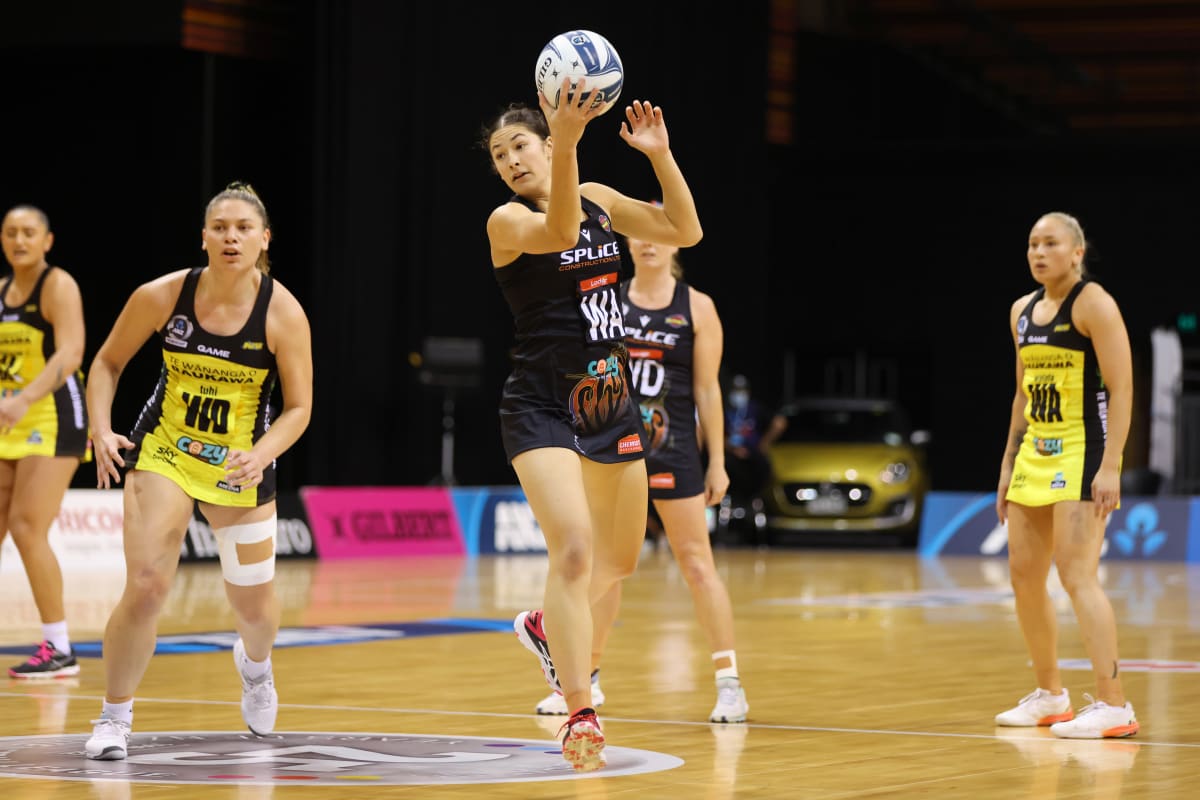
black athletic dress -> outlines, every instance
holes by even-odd
[[[694,331],[688,284],[677,280],[670,304],[660,309],[646,309],[636,305],[628,297],[628,282],[621,284],[621,301],[625,318],[626,342],[630,355],[633,395],[638,402],[648,443],[647,465],[650,499],[670,499],[692,497],[704,492],[704,477],[697,438],[696,411],[693,389]]]
[[[584,198],[581,205],[588,218],[580,224],[580,235],[574,248],[547,254],[522,254],[510,264],[493,270],[515,320],[514,368],[504,386],[499,412],[503,444],[509,461],[524,451],[542,447],[565,447],[599,463],[616,463],[644,457],[645,450],[640,413],[630,395],[630,375],[623,320],[618,296],[620,260],[619,236],[613,231],[608,217],[599,206]],[[537,211],[536,204],[515,195],[512,200]]]

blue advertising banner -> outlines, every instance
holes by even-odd
[[[1122,499],[1122,506],[1113,513],[1108,523],[1103,558],[1113,560],[1200,561],[1200,499],[1186,497],[1128,496]],[[931,492],[926,498],[919,535],[918,554],[925,559],[942,555],[1003,555],[1007,553],[1007,527],[998,523],[995,508],[995,493]]]
[[[474,487],[470,488],[451,488],[450,493],[461,527],[468,555],[475,555],[546,552],[544,537],[520,487]]]

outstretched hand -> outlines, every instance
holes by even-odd
[[[635,100],[625,109],[626,121],[621,124],[620,135],[623,140],[634,148],[648,156],[666,153],[669,149],[669,139],[661,107],[653,106],[650,102]]]
[[[548,99],[540,90],[538,94],[539,105],[547,121],[553,142],[571,145],[579,141],[587,124],[601,113],[601,107],[592,103],[591,93],[586,89],[586,79],[579,78],[573,91],[570,77],[565,77],[561,84],[557,109],[551,106]]]

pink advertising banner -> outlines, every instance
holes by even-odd
[[[465,555],[464,540],[449,492],[443,487],[302,487],[300,493],[306,507],[319,559],[336,559],[407,555]]]

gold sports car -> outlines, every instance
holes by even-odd
[[[906,545],[915,543],[924,496],[930,487],[923,444],[929,441],[928,431],[912,431],[905,411],[891,400],[837,397],[815,397],[798,399],[780,411],[788,425],[767,450],[773,473],[765,497],[768,527],[774,532],[805,531],[896,534]]]

